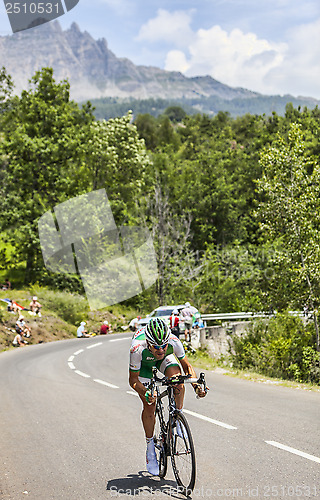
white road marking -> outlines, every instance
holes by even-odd
[[[81,376],[85,378],[91,378],[90,375],[89,375],[78,370],[75,370],[75,374],[76,373]]]
[[[100,384],[104,385],[108,387],[118,389],[119,387],[115,385],[99,379],[94,379],[94,382],[96,382]]]
[[[108,342],[116,342],[118,341],[129,340],[127,339],[132,340],[129,338],[122,338],[120,339],[112,339]]]
[[[232,430],[236,430],[238,428],[220,421],[215,420],[211,418],[194,412],[186,409],[183,409],[184,414],[185,413],[193,416],[200,419],[228,429]]]
[[[129,394],[134,396],[138,396],[138,393],[134,391],[126,391],[128,395]]]
[[[72,362],[74,360],[74,356],[70,356],[68,360],[70,362]]]
[[[81,349],[77,351],[74,353],[74,357],[75,356],[85,351],[83,350],[85,349]]]
[[[277,442],[271,441],[264,441],[268,444],[278,448],[284,450],[302,457],[315,462],[320,463],[320,458],[313,455],[308,454],[302,451],[290,447]]]
[[[73,370],[75,369],[75,365],[71,362],[69,360],[68,364],[69,368]]]
[[[87,349],[91,349],[98,346],[102,345],[102,342],[101,342],[94,344],[87,347]]]

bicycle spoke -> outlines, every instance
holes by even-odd
[[[180,487],[184,488],[187,493],[193,490],[195,482],[195,455],[191,432],[184,415],[178,414],[176,422],[179,426],[177,431],[177,425],[174,427],[171,439],[171,457],[173,469],[177,482]]]

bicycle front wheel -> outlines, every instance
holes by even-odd
[[[192,435],[186,418],[182,413],[178,412],[175,417],[170,433],[170,446],[172,466],[177,483],[179,487],[179,491],[185,495],[189,495],[194,488],[196,475],[196,464],[195,453]]]

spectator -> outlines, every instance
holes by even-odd
[[[89,337],[88,333],[87,335],[87,330],[85,329],[86,323],[84,321],[80,323],[80,325],[77,330],[77,338]]]
[[[9,301],[7,308],[8,312],[12,312],[15,313],[19,311],[19,309],[17,305],[10,299],[10,303]]]
[[[139,321],[141,318],[141,316],[137,316],[136,318],[132,319],[130,323],[129,322],[129,327],[131,330],[131,331],[135,332],[139,327]]]
[[[11,289],[11,283],[7,277],[5,280],[5,282],[2,286],[3,291],[4,290],[8,290]]]
[[[200,314],[198,314],[194,319],[194,321],[192,327],[196,329],[200,328],[204,328],[204,324],[201,318]]]
[[[27,326],[24,320],[24,316],[20,315],[17,321],[16,322],[16,332],[21,335],[21,334],[24,336],[28,338],[31,336],[31,328]]]
[[[179,313],[177,309],[172,310],[172,314],[169,319],[169,325],[171,329],[171,331],[175,336],[179,338],[180,333],[179,322]]]
[[[100,330],[100,334],[107,334],[110,332],[111,324],[110,326],[107,320],[105,320],[101,326]]]
[[[181,314],[182,318],[184,322],[185,330],[185,341],[187,342],[191,342],[191,330],[193,322],[193,313],[189,302],[186,302],[184,309],[182,309]],[[188,334],[189,336],[189,341],[188,338]]]
[[[29,305],[30,310],[35,314],[38,314],[40,318],[41,316],[41,310],[42,306],[38,301],[37,296],[33,296],[33,298]]]
[[[17,333],[12,343],[14,347],[22,346],[26,345],[27,341],[24,341],[20,333]]]

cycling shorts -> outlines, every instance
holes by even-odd
[[[170,366],[179,366],[179,364],[177,361],[176,357],[173,354],[167,355],[158,367],[158,370],[165,375],[165,373],[166,369]],[[150,378],[142,377],[139,376],[139,380],[144,386],[148,386],[150,383]]]

